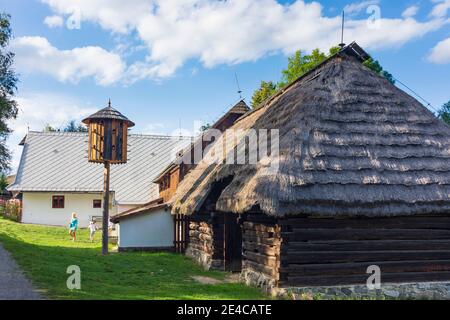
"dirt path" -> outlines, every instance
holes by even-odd
[[[24,275],[20,268],[7,251],[0,245],[0,300],[30,300],[43,299],[40,293],[35,290],[29,280]]]

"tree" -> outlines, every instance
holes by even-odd
[[[450,101],[446,103],[445,103],[439,111],[438,113],[438,117],[442,120],[449,125],[450,125]]]
[[[252,107],[254,108],[274,94],[278,90],[284,88],[297,79],[305,74],[330,57],[338,53],[342,49],[339,47],[331,47],[328,53],[324,53],[317,49],[313,50],[310,55],[305,55],[302,51],[298,50],[292,56],[288,57],[288,64],[286,69],[282,70],[282,78],[276,85],[271,81],[266,82],[262,81],[260,86],[254,93],[252,97]],[[393,84],[395,84],[395,80],[392,74],[383,69],[380,63],[370,58],[363,64],[378,74],[384,77]]]
[[[0,173],[0,190],[1,192],[5,191],[9,184],[8,181],[6,174],[2,173]]]
[[[253,108],[257,107],[257,106],[263,102],[275,93],[277,89],[277,85],[271,81],[265,82],[266,81],[261,81],[260,88],[256,90],[253,94],[251,103]]]
[[[383,68],[379,62],[370,57],[370,58],[363,63],[365,66],[372,70],[376,73],[385,78],[393,84],[395,84],[395,80],[392,74],[385,70]]]
[[[12,34],[12,31],[10,25],[10,16],[0,12],[0,170],[8,170],[11,157],[10,151],[6,145],[6,140],[11,132],[11,130],[8,125],[8,121],[17,117],[18,110],[16,101],[13,98],[17,90],[17,86],[18,78],[13,69],[14,54],[6,49]]]
[[[285,87],[308,72],[331,56],[339,52],[341,48],[337,47],[333,47],[329,49],[328,54],[322,52],[318,49],[313,50],[310,55],[305,55],[302,51],[298,50],[290,57],[288,57],[288,64],[286,69],[282,70],[282,79],[276,85],[271,81],[268,82],[262,81],[259,89],[255,91],[252,97],[252,107],[255,107],[274,94],[277,90]]]
[[[63,130],[65,132],[86,132],[88,131],[86,127],[83,124],[79,123],[77,124],[75,120],[71,120],[66,126]]]
[[[43,132],[54,132],[58,131],[57,129],[51,126],[51,125],[47,123],[43,129]]]
[[[201,132],[205,132],[209,130],[211,128],[211,124],[210,123],[206,123],[206,124],[201,126],[200,129]]]

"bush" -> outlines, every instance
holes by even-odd
[[[22,210],[21,201],[17,199],[13,199],[6,201],[6,203],[4,206],[4,210],[3,214],[5,217],[15,221],[20,222],[21,220],[21,216]]]

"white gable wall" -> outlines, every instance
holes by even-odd
[[[147,214],[138,215],[121,220],[119,230],[119,247],[124,249],[129,248],[169,248],[173,247],[173,240],[174,227],[173,216],[163,208],[161,208]]]
[[[93,208],[93,199],[102,199],[102,194],[80,193],[68,193],[30,192],[23,192],[23,200],[22,223],[62,226],[67,226],[70,222],[72,212],[77,212],[80,227],[87,227],[92,216],[102,216],[102,208]],[[56,209],[52,208],[52,195],[61,195],[65,196],[65,207],[62,209]],[[117,212],[117,207],[113,206],[110,210],[110,215],[115,215]]]

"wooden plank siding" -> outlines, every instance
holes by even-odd
[[[166,202],[170,200],[175,193],[178,186],[182,178],[181,174],[180,166],[177,166],[168,173],[161,179],[160,186],[160,197]]]
[[[441,216],[417,216],[413,217],[398,217],[363,219],[341,219],[285,218],[279,220],[282,241],[280,258],[280,286],[321,286],[361,284],[365,284],[369,276],[366,272],[368,266],[377,264],[381,269],[381,282],[414,282],[450,280],[450,218]]]

